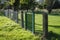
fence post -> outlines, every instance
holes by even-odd
[[[23,29],[24,27],[24,20],[23,9],[21,12],[21,25]]]
[[[42,40],[46,40],[48,36],[48,14],[45,12],[43,12],[43,35]]]
[[[25,28],[27,31],[27,15],[28,9],[25,13]]]
[[[32,32],[35,33],[35,14],[33,10],[32,11]]]

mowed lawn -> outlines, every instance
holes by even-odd
[[[48,15],[48,24],[49,36],[49,40],[60,40],[60,16],[58,15]],[[43,29],[43,15],[41,14],[35,14],[35,29],[38,34],[41,35],[43,30],[42,27]]]
[[[55,14],[56,15],[50,14],[48,14],[48,27],[49,35],[49,39],[47,40],[60,40],[60,16]],[[35,17],[35,34],[39,36],[40,38],[43,34],[43,15],[38,13],[38,15],[36,12]],[[19,19],[21,20],[21,15],[19,15]],[[24,16],[24,24],[25,22],[25,14]],[[30,21],[32,20],[29,20],[29,17],[28,20]],[[28,24],[29,26],[30,26],[30,24]],[[28,29],[29,28],[31,27],[28,27]],[[31,17],[31,16],[30,15],[30,17]],[[20,22],[21,22],[21,21],[20,20]]]

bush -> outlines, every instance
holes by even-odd
[[[4,16],[4,12],[0,11],[0,16]]]
[[[27,31],[20,27],[19,24],[18,24],[7,18],[3,16],[0,16],[0,40],[39,40],[39,38],[37,37],[29,31]]]

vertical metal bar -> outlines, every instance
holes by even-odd
[[[25,12],[25,29],[27,29],[27,12]]]
[[[15,16],[14,14],[15,18],[15,22],[18,23],[18,11],[15,11]]]
[[[33,10],[32,11],[32,32],[35,33],[35,14]]]
[[[9,7],[8,9],[8,19],[9,17]]]
[[[11,18],[11,9],[9,9],[9,18]]]
[[[23,9],[21,12],[21,25],[23,29],[24,27],[24,20]]]
[[[14,11],[13,17],[13,21],[14,19],[17,24],[18,22],[18,11]]]

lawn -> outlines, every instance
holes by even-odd
[[[52,14],[48,14],[48,27],[49,35],[48,40],[60,40],[60,15]],[[40,38],[42,36],[43,30],[43,15],[38,13],[38,15],[36,12],[35,17],[35,34],[39,36]],[[29,25],[31,24],[27,24],[31,27],[28,27],[28,28],[32,27]],[[30,21],[31,21],[29,18],[27,19]],[[20,18],[20,15],[19,16]],[[30,15],[30,17],[31,17],[31,16]],[[24,17],[24,19],[25,19],[25,18]],[[24,22],[25,22],[25,21],[24,20]]]
[[[59,36],[60,38],[60,16],[58,15],[51,15],[53,14],[50,15],[49,13],[48,18],[48,24],[49,36],[49,40],[60,40]],[[41,23],[43,23],[43,19],[42,14],[35,14],[35,28],[37,31],[36,32],[41,35],[42,33],[42,28],[43,24]],[[51,37],[51,38],[50,39],[50,37]]]

